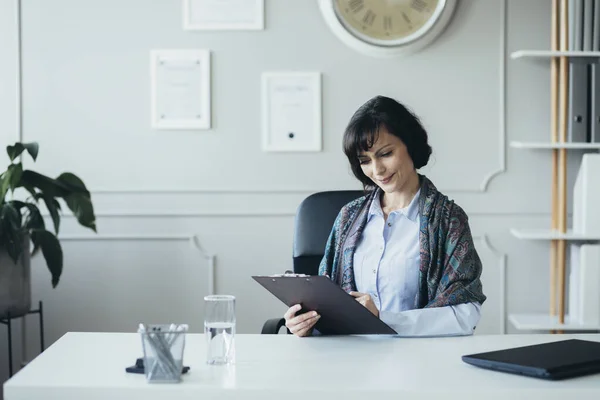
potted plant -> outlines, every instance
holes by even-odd
[[[96,232],[95,217],[90,194],[82,180],[72,173],[64,172],[54,179],[30,170],[24,170],[19,158],[25,150],[36,161],[39,147],[37,143],[17,143],[6,148],[11,162],[6,170],[0,176],[0,319],[10,316],[18,317],[27,313],[31,307],[30,257],[41,250],[50,273],[52,286],[56,287],[61,277],[63,266],[63,252],[57,236],[59,231],[61,212],[61,200],[66,204],[82,226],[89,228]],[[38,207],[40,203],[44,204],[51,218],[54,232],[48,229]],[[20,188],[24,195],[22,200],[16,199],[14,191]]]

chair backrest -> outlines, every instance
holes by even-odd
[[[343,206],[353,200],[365,194],[362,190],[348,190],[346,191],[328,191],[315,193],[303,200],[297,211],[295,219],[293,253],[293,264],[294,272],[310,275],[317,275],[319,265],[323,257],[326,243],[336,217]]]

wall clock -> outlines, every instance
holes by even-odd
[[[391,57],[409,54],[424,48],[439,36],[444,30],[451,18],[456,4],[456,0],[318,0],[321,12],[327,24],[335,35],[347,45],[354,49],[370,56]]]

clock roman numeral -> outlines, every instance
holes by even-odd
[[[364,8],[364,0],[350,0],[348,4],[354,14],[360,11]]]
[[[377,15],[370,10],[368,10],[364,16],[362,20],[364,24],[371,26],[372,26],[374,21]]]
[[[408,16],[405,12],[402,12],[403,19],[409,24],[413,23],[412,22]]]
[[[383,26],[385,30],[391,30],[392,28],[392,18],[388,16],[384,16],[383,21]]]
[[[411,7],[412,8],[417,11],[419,12],[423,12],[423,11],[427,6],[427,2],[424,0],[412,0]]]

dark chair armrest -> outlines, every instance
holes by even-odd
[[[273,318],[275,319],[270,319],[265,322],[262,329],[261,334],[278,334],[280,329],[285,326],[285,319],[283,318]],[[286,327],[287,334],[289,332]]]

